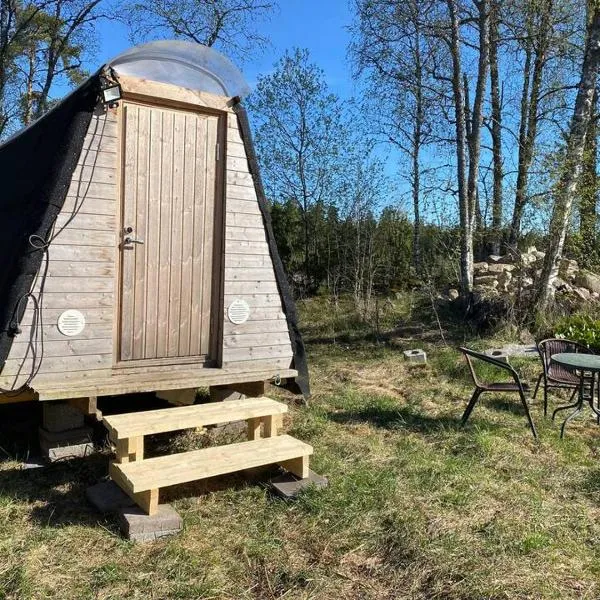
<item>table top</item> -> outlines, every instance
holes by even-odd
[[[560,353],[551,356],[551,361],[555,362],[569,369],[583,369],[587,371],[597,372],[600,371],[600,356],[591,354],[581,353]]]

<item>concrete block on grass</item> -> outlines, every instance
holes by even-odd
[[[151,516],[144,513],[140,508],[136,506],[124,508],[119,511],[119,519],[121,531],[128,539],[138,542],[146,542],[151,541],[179,533],[183,527],[182,519],[178,513],[168,504],[161,504],[158,508],[158,512]]]
[[[88,500],[100,513],[105,514],[117,513],[122,509],[135,506],[135,502],[112,480],[106,480],[89,487],[86,491],[86,496]]]
[[[500,361],[504,363],[509,363],[509,357],[507,352],[502,349],[490,349],[483,352],[487,355],[496,360]]]
[[[319,488],[324,488],[328,486],[328,479],[310,470],[307,478],[301,479],[288,472],[271,480],[271,485],[275,493],[285,499],[294,499],[298,494],[309,486],[313,485]]]
[[[421,349],[413,349],[402,352],[406,361],[415,364],[425,364],[427,361],[427,359],[425,351]]]

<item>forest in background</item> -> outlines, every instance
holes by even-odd
[[[291,47],[258,82],[254,91],[245,101],[250,110],[263,179],[270,201],[279,249],[296,292],[302,296],[352,294],[357,310],[368,319],[376,296],[419,286],[439,293],[455,286],[466,299],[473,290],[473,263],[491,254],[515,253],[533,244],[547,252],[534,300],[542,311],[551,304],[560,259],[566,255],[592,271],[600,265],[598,244],[597,91],[599,12],[597,0],[349,0],[352,14],[347,61],[358,91],[353,98],[339,98],[329,90],[325,75],[306,50]],[[41,115],[57,100],[57,91],[81,82],[96,61],[99,20],[117,20],[127,25],[132,42],[174,37],[215,47],[242,65],[270,48],[263,23],[277,19],[278,5],[272,0],[173,0],[113,2],[109,0],[2,0],[0,7],[0,135],[4,138]]]

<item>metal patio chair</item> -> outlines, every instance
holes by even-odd
[[[578,375],[555,363],[551,363],[551,356],[560,353],[580,353],[595,354],[584,345],[580,343],[570,340],[555,338],[549,338],[539,342],[537,345],[538,352],[542,363],[543,372],[539,375],[532,398],[536,398],[542,379],[544,383],[544,416],[547,416],[548,398],[548,389],[572,389],[571,401],[579,388],[580,379]]]
[[[485,354],[480,353],[461,346],[460,350],[464,355],[468,365],[475,387],[473,394],[463,414],[461,424],[465,425],[474,407],[482,393],[486,392],[503,393],[518,393],[525,411],[526,416],[534,438],[537,439],[537,433],[529,409],[524,392],[529,391],[529,386],[522,382],[517,372],[512,366],[505,362],[500,361]],[[478,379],[473,363],[473,359],[481,361],[492,365],[510,374],[513,380],[509,382],[483,382]]]

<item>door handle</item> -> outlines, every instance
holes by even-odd
[[[133,238],[129,236],[128,236],[124,238],[124,244],[138,244],[142,245],[144,244],[144,240],[138,239]]]

